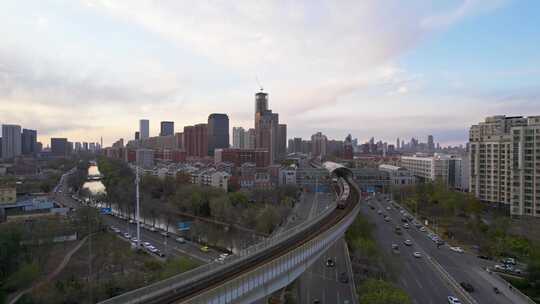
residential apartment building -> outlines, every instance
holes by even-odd
[[[2,127],[2,152],[1,154],[3,159],[10,159],[18,156],[22,154],[21,143],[21,128],[19,125],[15,125],[3,124]]]
[[[481,200],[492,203],[500,203],[508,205],[512,215],[540,216],[540,116],[531,116],[527,117],[517,116],[508,117],[501,115],[486,118],[484,122],[471,126],[469,143],[470,171],[470,191]]]
[[[453,188],[461,188],[461,183],[463,172],[461,158],[451,155],[441,154],[435,153],[435,156],[422,156],[418,155],[410,156],[401,156],[401,166],[411,171],[413,175],[421,181],[439,181]]]

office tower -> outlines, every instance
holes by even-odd
[[[244,144],[244,148],[247,149],[255,149],[256,144],[255,146],[256,133],[254,128],[249,128],[245,133]]]
[[[287,125],[285,124],[279,124],[278,127],[278,138],[277,145],[278,155],[278,159],[281,160],[285,159],[287,154]]]
[[[174,122],[172,121],[162,121],[160,124],[160,136],[173,136],[174,134]]]
[[[540,164],[540,116],[531,116],[527,117],[517,116],[508,117],[501,115],[486,118],[484,122],[471,126],[469,143],[470,169],[470,191],[483,201],[506,204],[510,207],[511,214],[517,215],[540,216],[540,196],[537,191],[540,187],[540,173],[537,168]]]
[[[277,113],[273,113],[268,107],[268,94],[261,91],[255,94],[255,147],[261,149],[267,149],[270,153],[270,162],[273,163],[280,159],[281,146],[280,146],[281,142],[279,138],[279,116]]]
[[[402,166],[410,171],[422,182],[431,181],[439,181],[446,185],[453,186],[455,179],[453,172],[454,160],[455,158],[449,155],[439,154],[435,154],[435,156],[424,157],[413,155],[415,156],[401,156],[401,162]]]
[[[87,142],[83,142],[82,144],[83,148],[84,151],[88,151],[89,150],[88,143]]]
[[[400,148],[400,141],[399,136],[396,140],[396,149],[399,150]]]
[[[139,123],[139,129],[140,135],[139,133],[140,139],[147,139],[149,136],[149,120],[145,119],[141,119]]]
[[[317,132],[317,133],[311,136],[311,141],[312,149],[311,154],[312,152],[312,157],[325,157],[327,153],[327,137],[320,132]]]
[[[140,138],[140,133],[141,132],[137,131],[135,133],[135,140],[139,140]]]
[[[0,136],[0,161],[2,158],[2,140],[3,140]]]
[[[208,120],[207,128],[208,134],[208,155],[213,157],[215,149],[229,148],[229,119],[227,115],[223,114],[214,113],[209,115]]]
[[[184,140],[184,148],[188,156],[193,157],[203,157],[208,155],[208,141],[207,124],[198,124],[193,126],[185,126],[183,134]]]
[[[81,142],[75,142],[75,150],[76,152],[80,152],[82,148]]]
[[[51,153],[56,156],[66,156],[68,152],[68,143],[67,138],[51,138]]]
[[[10,159],[21,155],[22,150],[21,149],[21,128],[19,125],[15,125],[3,124],[2,127],[2,136],[3,140],[2,145],[2,155],[3,159]]]
[[[343,158],[345,159],[352,160],[354,155],[353,147],[352,142],[352,136],[349,134],[346,138],[343,145]]]
[[[302,138],[296,137],[292,139],[292,144],[289,148],[291,153],[304,153],[302,145]]]
[[[242,127],[233,127],[233,148],[237,148],[241,149],[245,148],[245,139],[246,135],[245,134],[246,132],[244,128]]]
[[[22,154],[27,155],[31,155],[36,153],[37,131],[28,129],[23,129],[21,137],[22,147],[21,146]]]
[[[433,151],[435,150],[435,147],[433,135],[428,135],[427,144],[428,151],[432,152]]]

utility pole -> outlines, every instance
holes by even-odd
[[[140,204],[139,185],[139,168],[137,164],[136,167],[136,181],[135,179],[136,185],[136,211],[137,239],[137,248],[140,248],[140,244],[141,240],[140,235]]]

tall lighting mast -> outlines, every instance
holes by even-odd
[[[139,167],[140,166],[136,165],[136,181],[135,179],[136,185],[136,215],[137,235],[137,248],[140,248],[141,237],[140,236],[140,205],[139,186],[140,179],[139,176]]]

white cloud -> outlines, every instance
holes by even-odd
[[[309,125],[300,124],[304,117],[325,117],[330,123],[345,129],[348,122],[339,118],[355,112],[399,113],[403,105],[396,99],[414,95],[422,85],[422,75],[412,75],[397,64],[399,57],[431,34],[466,17],[494,6],[484,1],[462,1],[453,9],[434,10],[423,1],[413,1],[407,4],[382,1],[213,1],[88,0],[59,7],[43,5],[18,6],[17,0],[0,9],[1,28],[0,33],[5,39],[0,40],[0,102],[23,100],[25,106],[42,105],[45,110],[35,121],[44,120],[43,127],[52,130],[56,113],[69,113],[70,109],[60,108],[66,105],[81,105],[92,109],[88,112],[100,117],[96,122],[86,114],[74,124],[100,124],[116,131],[108,136],[130,136],[141,114],[155,120],[174,119],[179,127],[205,119],[211,111],[231,112],[232,124],[240,123],[250,125],[252,114],[252,98],[257,76],[271,95],[271,107],[281,114],[281,119],[297,129],[289,134],[312,132]],[[0,107],[0,121],[7,115],[6,107]],[[26,10],[32,11],[28,27],[25,22]],[[12,28],[16,29],[14,36],[7,30]],[[58,126],[66,122],[57,119]]]

